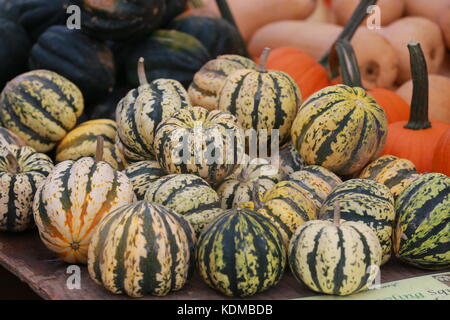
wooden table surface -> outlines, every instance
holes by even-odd
[[[86,268],[81,266],[81,289],[69,290],[66,284],[70,274],[66,273],[69,265],[55,258],[53,254],[44,247],[37,234],[36,230],[20,234],[0,234],[0,264],[30,286],[38,295],[45,299],[67,300],[72,299],[78,300],[119,299],[127,299],[126,295],[113,295],[90,279]],[[288,270],[277,286],[250,298],[263,300],[290,299],[315,295],[312,291],[308,290],[304,285],[297,282]],[[175,300],[182,299],[228,299],[226,297],[208,287],[199,276],[195,275],[181,291],[170,294],[164,298],[147,296],[142,299],[171,299]],[[386,282],[433,273],[410,267],[393,259],[380,269],[382,282]]]

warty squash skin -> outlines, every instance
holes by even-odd
[[[123,171],[130,180],[133,185],[134,191],[136,195],[138,200],[144,200],[145,193],[147,192],[149,185],[155,182],[160,178],[166,174],[162,169],[157,161],[139,161],[141,162],[136,162],[130,165]]]
[[[363,179],[354,179],[346,181],[335,188],[328,197],[321,208],[319,215],[320,219],[332,219],[334,212],[334,203],[340,201],[340,211],[343,220],[348,221],[362,222],[372,228],[379,240],[382,250],[382,264],[386,263],[390,258],[392,249],[392,237],[396,213],[394,207],[394,197],[388,188],[384,185],[375,181]]]
[[[58,145],[56,151],[56,162],[58,163],[67,160],[77,160],[83,157],[94,157],[96,153],[97,138],[100,136],[104,138],[103,160],[111,164],[115,170],[123,170],[126,164],[122,154],[117,148],[115,143],[115,139],[117,131],[117,126],[115,121],[107,119],[98,119],[84,122],[68,133],[62,141]]]
[[[65,78],[53,72],[46,70],[36,70],[21,75],[10,81],[3,91],[0,97],[0,116],[3,126],[16,134],[29,146],[40,152],[50,151],[69,131],[75,127],[77,120],[82,114],[84,107],[84,100],[81,92],[74,84]]]
[[[364,179],[368,179],[376,181],[385,185],[389,188],[395,199],[398,197],[401,192],[411,184],[414,180],[420,176],[412,162],[408,160],[389,155],[385,155],[372,162],[360,173],[359,178]]]
[[[314,291],[321,293],[345,296],[365,290],[375,279],[379,271],[376,267],[381,265],[382,250],[376,234],[369,227],[362,223],[350,221],[340,223],[338,218],[336,222],[315,220],[307,222],[298,229],[290,241],[288,259],[291,270],[297,280],[301,281]]]
[[[308,221],[317,219],[319,209],[311,199],[308,193],[292,181],[282,181],[263,194],[259,194],[259,197],[251,202],[245,202],[240,205],[241,208],[247,208],[256,212],[269,219],[281,234],[286,250],[288,249],[290,240],[292,236],[299,227]],[[258,192],[259,187],[255,185],[255,191]]]
[[[250,59],[237,55],[221,55],[205,64],[194,76],[192,83],[189,87],[188,92],[191,102],[194,105],[203,107],[209,110],[218,109],[220,93],[226,81],[227,77],[237,70],[246,69],[256,69],[256,64]]]
[[[78,6],[81,10],[81,24],[82,30],[91,36],[103,40],[125,41],[135,38],[140,38],[149,34],[160,26],[166,10],[166,5],[164,0],[151,0],[153,1],[143,0],[131,1],[121,0],[101,1],[95,0],[71,0],[71,3]]]
[[[88,156],[75,161],[69,160],[59,163],[37,190],[33,206],[34,219],[39,230],[39,236],[48,249],[54,252],[64,261],[70,263],[80,263],[85,264],[87,260],[88,248],[94,229],[102,218],[121,206],[129,204],[136,200],[132,184],[124,174],[113,169],[110,164],[102,161],[96,161]]]
[[[113,90],[115,83],[116,71],[114,59],[112,51],[103,43],[89,37],[78,30],[71,30],[64,26],[52,26],[42,34],[32,48],[29,60],[29,66],[31,70],[44,69],[53,71],[68,79],[78,86],[83,93],[85,100],[94,101],[106,95]]]
[[[227,79],[220,94],[219,103],[219,110],[229,112],[236,116],[240,125],[243,129],[266,130],[268,139],[270,139],[273,133],[273,129],[279,130],[279,140],[281,144],[287,140],[289,136],[289,132],[298,110],[302,102],[302,96],[298,87],[291,77],[284,72],[272,70],[266,70],[266,60],[270,49],[266,49],[261,57],[259,66],[257,70],[247,69],[239,70],[231,74]]]
[[[88,269],[90,277],[98,284],[115,294],[126,294],[131,297],[138,298],[148,294],[159,296],[164,296],[173,291],[180,290],[185,284],[192,271],[194,254],[195,235],[190,225],[181,216],[159,204],[143,201],[142,201],[120,207],[104,218],[94,232],[88,255]]]
[[[177,111],[190,107],[191,105],[186,91],[178,81],[170,79],[158,79],[148,84],[144,76],[139,87],[130,91],[119,103],[116,110],[116,120],[118,127],[116,143],[123,151],[125,158],[128,162],[133,162],[145,160],[154,160],[155,156],[153,149],[154,139],[157,127],[162,121],[167,119],[174,115]]]
[[[314,165],[312,166],[306,166],[301,169],[290,174],[287,178],[288,181],[292,181],[296,184],[306,192],[308,193],[308,197],[314,202],[317,208],[320,208],[327,197],[342,181],[339,177],[332,172],[323,167]]]
[[[258,158],[250,160],[246,154],[245,159],[238,169],[229,176],[221,183],[217,189],[217,192],[220,198],[221,207],[224,209],[238,208],[241,203],[254,200],[253,195],[254,183],[257,182],[262,193],[274,187],[279,182],[283,180],[283,173],[265,159]]]
[[[6,128],[0,127],[0,150],[4,150],[4,148],[6,148],[10,145],[25,146],[24,142],[15,134]]]
[[[247,297],[266,290],[276,285],[282,277],[286,261],[286,252],[283,246],[281,235],[268,219],[257,213],[247,209],[233,209],[228,211],[208,225],[199,237],[196,250],[196,257],[198,272],[205,282],[211,287],[228,296],[239,297]]]
[[[182,173],[198,175],[212,185],[221,182],[234,171],[244,155],[244,139],[236,118],[231,113],[214,110],[209,113],[207,109],[200,107],[191,107],[193,108],[182,109],[170,118],[161,122],[157,128],[154,141],[154,150],[158,161],[167,174],[178,174]]]
[[[425,269],[437,270],[438,269],[446,269],[450,267],[450,252],[449,248],[450,238],[450,177],[436,173],[430,173],[423,175],[410,184],[400,195],[396,202],[396,210],[398,215],[396,230],[394,234],[394,251],[397,257],[409,264]]]
[[[291,134],[292,142],[299,152],[304,161],[310,165],[320,165],[339,175],[350,175],[358,172],[370,161],[377,158],[383,149],[385,144],[387,132],[387,121],[385,112],[363,88],[352,88],[345,85],[335,85],[323,89],[313,95],[302,105],[292,126]]]
[[[39,186],[53,169],[53,162],[47,155],[35,152],[31,147],[21,147],[14,145],[7,146],[9,157],[5,154],[0,154],[0,231],[19,232],[30,228],[34,226],[32,207],[34,196]]]
[[[183,216],[191,225],[197,233],[200,233],[206,225],[207,225],[218,216],[223,213],[219,205],[219,197],[216,191],[204,180],[197,176],[189,174],[174,174],[162,177],[154,182],[150,184],[145,194],[145,200],[158,203],[175,212]]]

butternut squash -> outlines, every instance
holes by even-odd
[[[404,0],[379,0],[377,4],[381,11],[381,25],[385,26],[389,24],[402,17],[405,10],[405,5]],[[336,18],[336,22],[341,25],[345,25],[350,18],[352,13],[358,4],[360,0],[334,0],[332,3],[332,7],[334,14]]]
[[[274,0],[228,0],[228,3],[244,39],[248,41],[254,33],[257,30],[265,25],[276,21],[293,19],[298,20],[304,19],[310,16],[315,9],[318,0],[290,0],[286,1]],[[205,3],[208,9],[218,11],[217,5],[215,0],[209,0]]]
[[[289,46],[298,48],[305,52],[315,59],[319,59],[332,45],[342,30],[342,27],[337,25],[307,21],[282,21],[267,25],[256,32],[249,43],[249,51],[252,56],[259,56],[265,47],[277,48],[283,46]],[[357,55],[364,86],[369,89],[376,88],[391,88],[397,78],[399,67],[399,63],[397,55],[394,49],[386,39],[376,31],[369,30],[365,27],[360,27],[355,34],[351,42]]]
[[[413,40],[420,43],[424,52],[428,67],[429,74],[433,74],[438,72],[442,64],[445,53],[445,48],[441,32],[439,26],[435,23],[428,19],[420,17],[405,17],[400,19],[386,27],[381,29],[381,32],[396,50],[400,63],[400,67],[397,80],[397,84],[401,85],[405,82],[411,79],[411,75],[409,53],[407,45],[409,41]]]
[[[440,13],[444,10],[450,8],[450,0],[404,0],[406,7],[406,14],[409,16],[418,16],[427,18],[437,23]]]
[[[438,120],[450,123],[450,78],[440,75],[429,75],[429,116],[430,120]],[[397,94],[401,96],[407,101],[411,101],[412,95],[413,85],[412,81],[409,81],[404,84],[397,90]]]
[[[450,51],[450,8],[448,8],[448,9],[440,13],[438,21],[444,36],[444,39],[447,47]]]

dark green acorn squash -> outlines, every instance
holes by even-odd
[[[33,47],[31,53],[29,63],[30,69],[45,69],[53,71],[65,77],[76,84],[81,90],[87,101],[97,100],[111,91],[115,83],[115,71],[114,58],[111,51],[107,46],[100,42],[90,38],[78,30],[70,30],[63,26],[52,26],[45,32],[41,36]]]
[[[6,82],[23,72],[27,70],[27,61],[31,45],[26,33],[24,29],[20,25],[8,20],[0,18],[0,92],[6,84]]]
[[[212,58],[214,58],[220,55],[233,54],[244,55],[245,51],[241,43],[239,32],[231,23],[222,18],[216,18],[194,15],[187,15],[189,16],[180,17],[176,19],[169,25],[169,29],[172,29],[187,33],[197,38],[205,47],[209,52]]]
[[[117,105],[120,101],[130,90],[131,88],[119,87],[116,88],[110,93],[98,102],[91,105],[87,108],[88,110],[87,114],[88,118],[92,120],[97,119],[107,119],[116,120],[116,109]]]
[[[162,26],[165,26],[169,24],[175,17],[184,12],[187,8],[187,0],[166,0],[166,8],[164,16],[162,20]]]
[[[158,30],[152,34],[152,36],[141,42],[131,45],[129,49],[126,62],[128,83],[134,87],[138,87],[139,83],[136,66],[140,57],[145,58],[145,68],[147,77],[149,82],[162,78],[174,79],[180,82],[187,88],[192,81],[194,75],[205,63],[211,59],[207,49],[203,46],[201,42],[194,37],[188,34],[174,30]]]
[[[82,30],[93,37],[104,40],[116,40],[120,41],[129,40],[132,38],[139,38],[149,34],[153,31],[160,27],[164,15],[166,10],[166,0],[136,0],[132,1],[124,0],[110,0],[106,1],[92,0],[70,0],[73,4],[78,5],[81,9],[81,20]]]
[[[13,21],[21,25],[25,30],[33,41],[36,41],[41,34],[52,25],[61,25],[66,23],[66,9],[69,4],[69,0],[0,0],[0,17],[2,17]]]

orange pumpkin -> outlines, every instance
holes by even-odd
[[[331,51],[329,62],[332,76],[337,75],[340,67],[342,75],[342,81],[347,85],[351,87],[363,87],[358,62],[353,48],[349,41],[343,39],[336,42]],[[375,88],[366,91],[371,95],[372,95],[379,105],[381,105],[385,111],[387,117],[388,123],[392,123],[400,121],[406,121],[409,117],[409,105],[400,95],[390,90],[382,88]]]
[[[408,47],[410,53],[411,67],[413,82],[413,93],[411,105],[411,114],[408,122],[403,121],[394,123],[389,125],[387,141],[383,154],[389,154],[408,159],[414,163],[419,172],[431,172],[433,169],[433,156],[437,149],[437,145],[439,140],[450,127],[450,124],[442,121],[429,121],[428,114],[428,108],[429,88],[427,67],[424,54],[419,43],[409,42]]]
[[[450,127],[441,137],[437,144],[434,155],[433,160],[433,172],[437,172],[450,176]]]
[[[301,91],[303,97],[306,99],[312,94],[321,89],[330,85],[340,83],[340,81],[335,79],[330,79],[328,75],[327,64],[329,56],[329,51],[321,58],[319,62],[300,49],[292,47],[280,47],[273,50],[266,64],[268,69],[273,69],[282,71],[290,75],[297,84]],[[367,7],[376,3],[376,0],[363,0],[356,9],[351,18],[338,37],[338,39],[345,39],[350,41],[361,23],[367,15]]]

